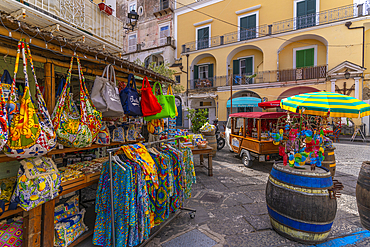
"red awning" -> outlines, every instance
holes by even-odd
[[[270,101],[258,103],[258,106],[265,109],[267,108],[271,108],[280,107],[280,100],[276,100],[274,101]]]

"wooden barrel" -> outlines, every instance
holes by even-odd
[[[209,147],[210,145],[213,149],[212,153],[212,157],[215,157],[216,156],[217,148],[217,140],[215,135],[211,136],[204,135],[203,137],[207,140]]]
[[[324,157],[325,157],[323,163],[322,161],[322,166],[330,170],[332,176],[334,179],[335,174],[336,166],[335,154],[334,153],[335,147],[331,148],[325,148]]]
[[[358,178],[356,189],[356,196],[357,204],[361,222],[364,228],[370,230],[370,161],[365,161],[362,165]]]
[[[328,189],[333,188],[333,182],[330,172],[320,168],[316,168],[315,171],[311,171],[311,167],[308,165],[303,166],[302,169],[293,168],[279,164],[274,164],[269,177],[266,189],[266,201],[272,227],[281,235],[298,242],[309,244],[314,244],[324,241],[329,235],[337,210],[337,200],[330,198]]]

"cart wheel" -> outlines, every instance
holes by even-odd
[[[195,212],[190,212],[192,213],[189,213],[190,218],[193,219],[195,218]]]
[[[253,163],[252,165],[252,160],[249,153],[244,153],[242,157],[242,159],[244,166],[249,168],[252,167]]]

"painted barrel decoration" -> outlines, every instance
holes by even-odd
[[[207,140],[209,147],[210,145],[213,149],[212,153],[212,157],[215,157],[216,156],[217,148],[217,140],[215,135],[211,136],[204,135],[203,137]],[[209,155],[204,155],[207,156]]]
[[[272,226],[279,234],[295,241],[307,244],[314,244],[324,241],[329,235],[337,210],[337,200],[330,198],[328,189],[333,188],[333,182],[330,172],[320,168],[316,168],[315,171],[311,171],[311,167],[307,164],[300,169],[293,168],[275,163],[271,171],[266,188],[266,202]]]
[[[365,161],[367,162],[363,162],[358,178],[356,189],[356,196],[357,204],[361,222],[364,228],[370,230],[370,161]]]
[[[334,154],[335,147],[331,148],[325,148],[324,155],[324,161],[322,162],[322,166],[328,169],[331,172],[333,179],[335,175],[336,166],[335,153]]]

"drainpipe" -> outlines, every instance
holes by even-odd
[[[363,35],[362,48],[362,66],[364,69],[364,57],[365,41],[365,28],[364,26],[354,27],[349,27],[353,24],[352,23],[351,21],[347,22],[346,21],[345,26],[349,29],[360,29],[360,27],[363,31]]]
[[[189,72],[188,74],[189,70],[189,54],[186,54],[187,60],[187,73],[186,71],[187,79],[187,88],[186,93],[187,103],[187,107],[189,107],[188,102],[188,92],[189,84],[188,86],[189,82]]]
[[[281,51],[280,48],[277,52],[277,81],[280,81],[279,74],[279,55]]]

